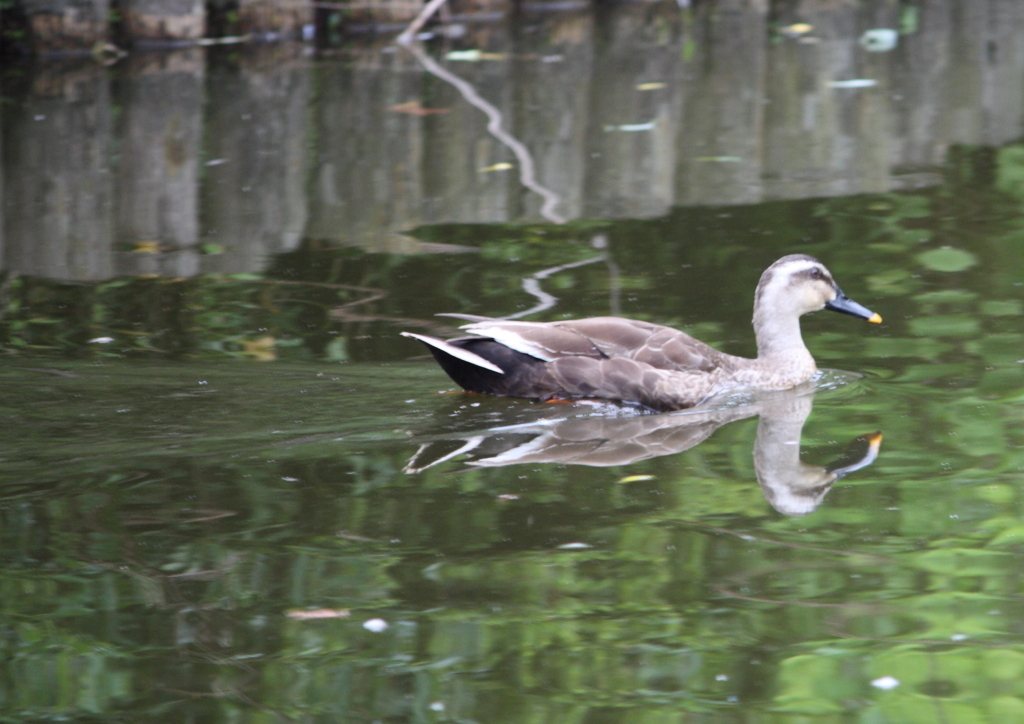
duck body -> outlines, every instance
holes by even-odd
[[[763,273],[755,295],[754,326],[758,344],[758,358],[750,359],[723,353],[681,331],[649,322],[616,317],[602,317],[552,322],[519,322],[449,314],[472,322],[461,327],[473,336],[447,340],[403,332],[425,343],[446,373],[464,389],[481,393],[548,400],[599,398],[636,403],[661,411],[689,408],[716,394],[740,388],[787,389],[809,379],[818,370],[800,335],[799,315],[827,307],[873,321],[882,321],[878,315],[845,297],[821,262],[806,255],[790,255],[777,261]]]

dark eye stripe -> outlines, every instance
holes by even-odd
[[[821,279],[830,280],[829,276],[818,267],[813,267],[813,268],[802,270],[793,275],[794,278],[804,278],[812,280],[823,280]]]

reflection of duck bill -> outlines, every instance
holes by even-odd
[[[806,515],[817,509],[835,482],[846,475],[871,465],[878,457],[883,434],[876,432],[855,438],[840,457],[832,463],[823,467],[804,464],[798,460],[799,453],[789,452],[790,461],[781,459],[788,453],[780,449],[781,456],[762,453],[760,461],[755,450],[755,465],[758,479],[767,500],[780,514],[796,516]],[[761,427],[759,427],[759,436],[755,448],[763,447],[761,441]]]
[[[852,472],[868,467],[877,459],[883,437],[882,432],[875,432],[853,439],[844,455],[826,467],[826,471],[830,472],[838,479]]]

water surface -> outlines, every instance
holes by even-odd
[[[415,59],[372,44],[308,56],[296,48],[227,56],[187,53],[140,57],[113,68],[21,68],[6,81],[3,111],[3,280],[0,323],[1,711],[6,720],[634,722],[665,721],[891,722],[1024,720],[1021,584],[1024,357],[1024,181],[1020,65],[1011,3],[930,4],[890,54],[867,53],[856,42],[862,30],[913,18],[829,13],[771,19],[754,11],[711,15],[637,4],[606,13],[550,14],[427,47],[439,64],[473,83],[535,160],[536,182],[557,194],[556,219],[544,218],[544,196],[520,183],[521,158],[487,132],[484,114]],[[846,293],[884,316],[882,326],[824,312],[804,318],[805,340],[822,367],[835,368],[818,387],[749,408],[727,405],[703,416],[653,415],[614,405],[550,405],[461,394],[403,330],[452,334],[446,312],[548,319],[613,313],[677,326],[729,353],[754,354],[749,308],[759,273],[778,256],[801,251],[825,261]],[[878,459],[833,481],[828,472],[862,461],[875,432],[883,434]],[[817,42],[800,42],[775,30],[799,19],[815,25]],[[447,51],[478,48],[503,57],[475,62],[445,60]],[[834,89],[828,81],[877,78],[876,88]],[[957,80],[983,77],[991,94]]]

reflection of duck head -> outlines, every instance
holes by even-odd
[[[836,480],[851,472],[870,465],[877,458],[882,438],[881,432],[855,438],[844,456],[828,466],[809,465],[800,460],[800,443],[803,426],[812,409],[813,396],[795,396],[776,399],[761,409],[753,455],[757,478],[767,500],[776,510],[785,515],[806,515],[816,510]]]
[[[804,515],[816,510],[836,479],[871,464],[878,454],[882,434],[878,433],[855,439],[846,455],[827,467],[810,465],[800,461],[801,430],[813,407],[813,384],[808,384],[794,390],[767,394],[748,405],[680,414],[639,415],[623,417],[599,416],[551,419],[501,427],[424,442],[406,465],[406,473],[415,473],[462,455],[470,456],[465,462],[472,467],[501,467],[516,464],[554,463],[600,467],[621,466],[656,457],[680,453],[702,443],[722,425],[759,414],[760,418],[753,452],[756,475],[768,502],[784,515]]]

